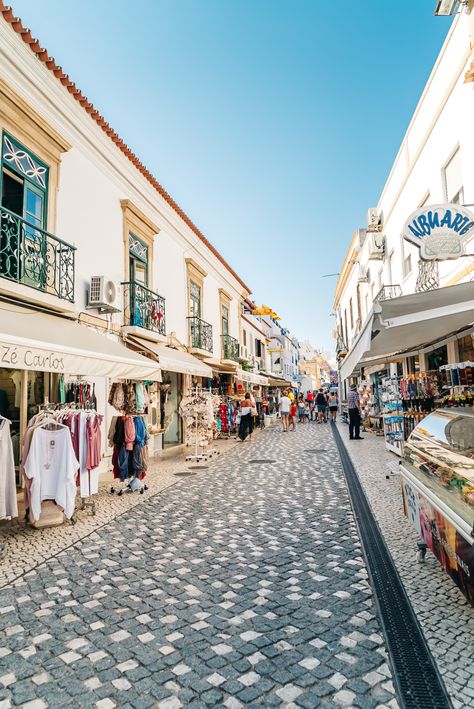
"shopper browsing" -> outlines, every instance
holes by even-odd
[[[349,392],[348,397],[349,430],[349,436],[350,440],[362,440],[360,433],[361,412],[360,407],[360,399],[355,385],[352,385]]]
[[[281,416],[282,422],[283,432],[288,432],[289,422],[290,407],[292,402],[288,396],[286,390],[280,399],[279,404],[279,408]]]
[[[251,398],[249,393],[246,393],[244,400],[242,403],[240,411],[241,418],[240,419],[239,432],[238,436],[241,441],[245,441],[250,432],[253,430],[251,426],[252,422],[252,403]]]

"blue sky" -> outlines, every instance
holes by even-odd
[[[253,290],[255,300],[273,306],[293,334],[325,349],[333,349],[331,308],[335,279],[321,276],[338,271],[354,229],[364,225],[366,209],[376,204],[396,152],[450,24],[450,19],[433,17],[434,0],[106,0],[85,3],[74,0],[11,0],[12,8],[36,36]]]

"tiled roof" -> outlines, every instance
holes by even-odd
[[[248,287],[176,202],[166,191],[158,181],[108,123],[100,113],[56,62],[40,44],[38,40],[33,37],[29,29],[24,27],[20,19],[14,16],[12,8],[0,0],[0,12],[16,33],[20,35],[22,39],[36,56],[55,76],[58,80],[131,162],[206,246],[237,280],[247,292],[251,292]]]

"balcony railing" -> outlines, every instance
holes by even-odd
[[[122,283],[124,287],[125,321],[126,325],[141,327],[164,336],[166,332],[165,307],[165,299],[153,291],[138,282],[131,281]]]
[[[374,298],[374,302],[380,302],[391,299],[396,298],[402,295],[402,291],[401,286],[397,284],[398,285],[386,285],[382,287]]]
[[[3,207],[0,207],[0,277],[31,287],[48,294],[74,303],[75,263],[75,247],[46,231],[31,224],[26,220]]]
[[[212,325],[202,320],[198,317],[188,317],[189,329],[189,337],[190,347],[206,351],[212,353],[213,351],[213,342]]]
[[[222,349],[223,359],[228,360],[239,361],[239,343],[237,339],[229,335],[222,335]]]

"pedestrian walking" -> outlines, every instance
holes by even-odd
[[[326,409],[327,401],[322,388],[320,388],[316,396],[317,416],[317,422],[322,424],[325,420],[326,414]]]
[[[253,437],[253,434],[255,426],[255,422],[258,412],[255,400],[251,393],[245,394],[249,399],[251,403],[251,414],[249,430],[249,441],[251,441]]]
[[[298,419],[299,423],[304,423],[305,405],[304,399],[302,394],[300,394],[298,398],[298,405],[297,403],[298,410]]]
[[[296,421],[297,407],[295,403],[291,403],[290,409],[289,420],[289,426],[291,426],[293,431],[297,430],[296,429]]]
[[[356,385],[351,385],[348,397],[349,430],[349,436],[350,440],[360,440],[364,439],[360,435],[360,425],[361,419],[360,400]]]
[[[329,396],[328,403],[331,420],[334,423],[336,423],[337,412],[338,408],[338,403],[337,396],[335,392],[332,392]]]
[[[240,413],[239,438],[242,442],[246,440],[247,436],[251,435],[253,428],[251,428],[252,422],[252,403],[251,398],[249,393],[246,393],[240,409]]]
[[[282,421],[283,432],[288,432],[289,422],[289,417],[291,404],[291,400],[288,395],[287,391],[283,391],[283,395],[280,399],[279,404],[279,408]]]

